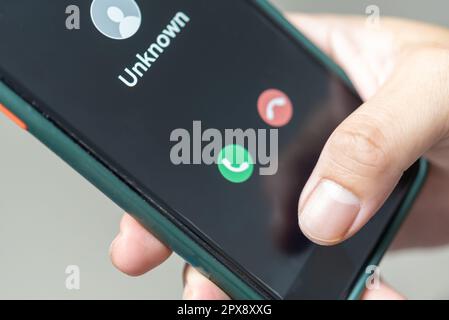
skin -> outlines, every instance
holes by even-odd
[[[366,19],[357,17],[323,15],[317,16],[289,15],[290,20],[307,36],[346,71],[365,103],[341,124],[330,137],[306,186],[298,195],[298,220],[303,233],[313,241],[323,245],[335,245],[353,236],[366,224],[391,193],[404,171],[423,155],[430,161],[430,173],[422,191],[393,245],[394,250],[416,247],[433,247],[449,244],[449,202],[447,195],[449,182],[449,30],[435,26],[404,20],[384,18],[379,25],[366,25]],[[120,226],[120,233],[111,246],[111,258],[114,265],[123,272],[132,276],[142,275],[165,261],[171,254],[170,250],[129,216],[125,214]],[[326,217],[331,223],[326,228],[337,228],[343,232],[331,234],[313,221],[315,212],[307,212],[309,201],[323,199],[310,196],[322,181],[331,181],[347,194],[358,201],[355,206],[339,208],[342,218],[332,214],[332,210],[325,210]],[[184,272],[184,299],[228,299],[222,291],[188,265]],[[380,289],[366,291],[362,299],[404,299],[401,295],[382,284]]]

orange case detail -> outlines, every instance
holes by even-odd
[[[10,111],[4,106],[1,103],[0,105],[0,112],[6,115],[7,117],[21,128],[25,130],[27,130],[27,125],[19,118]]]

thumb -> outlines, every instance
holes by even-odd
[[[377,93],[342,123],[330,137],[323,150],[318,162],[301,195],[299,203],[299,223],[302,230],[310,239],[320,244],[327,245],[337,244],[352,236],[363,227],[383,204],[394,188],[404,172],[429,149],[447,136],[449,112],[449,93],[447,89],[449,69],[448,49],[432,43],[430,44],[408,46],[404,45],[392,73]]]

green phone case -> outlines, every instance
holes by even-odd
[[[258,292],[240,276],[233,272],[210,253],[201,245],[182,230],[172,221],[160,212],[156,207],[145,200],[111,171],[93,157],[59,128],[13,91],[5,83],[0,82],[0,103],[4,104],[9,110],[26,123],[28,131],[88,180],[124,210],[135,217],[161,240],[193,266],[199,269],[233,298],[247,300],[252,299],[259,300],[267,297]],[[373,253],[368,265],[377,265],[381,259],[410,208],[425,179],[427,168],[426,160],[421,160],[420,170],[416,181],[405,200],[393,223],[389,226],[386,235]],[[347,83],[351,86],[349,79],[339,67],[307,39],[294,27],[270,4],[265,0],[259,0],[255,2],[298,41],[304,44],[319,60],[336,73]],[[369,275],[362,272],[348,299],[357,299],[363,291],[365,281]]]

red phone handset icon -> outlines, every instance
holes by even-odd
[[[275,89],[270,89],[263,92],[259,98],[258,103],[258,111],[260,115],[264,122],[273,127],[280,127],[284,126],[288,124],[292,118],[293,114],[293,106],[291,101],[289,97],[283,92],[279,90]]]

